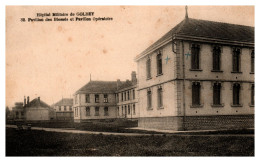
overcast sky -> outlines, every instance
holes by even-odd
[[[31,100],[39,96],[44,101],[50,105],[56,102],[62,98],[72,97],[73,93],[87,83],[90,79],[90,73],[92,76],[92,80],[103,80],[114,81],[117,79],[123,80],[130,79],[131,71],[136,71],[137,67],[134,61],[134,57],[140,53],[185,18],[185,6],[163,6],[155,7],[136,6],[84,7],[17,7],[6,7],[6,105],[12,107],[15,102],[22,102],[24,96],[30,96]],[[250,6],[188,6],[188,13],[190,18],[224,22],[243,25],[254,26],[254,7]],[[82,12],[94,12],[94,17],[112,17],[114,21],[82,22],[21,22],[20,18],[36,17],[36,13],[55,13],[57,12],[61,13]]]

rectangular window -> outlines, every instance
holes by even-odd
[[[149,57],[146,62],[146,67],[147,79],[151,78],[151,60]]]
[[[59,111],[61,111],[61,106],[59,106]]]
[[[136,114],[135,109],[135,104],[133,104],[133,114],[135,115]]]
[[[64,107],[64,111],[67,111],[67,109],[65,105]]]
[[[157,75],[161,75],[162,73],[162,55],[160,52],[157,56]]]
[[[72,107],[70,106],[69,110],[72,111]]]
[[[133,99],[135,99],[135,90],[133,90]]]
[[[95,103],[99,103],[99,95],[97,94],[95,94]]]
[[[148,109],[151,109],[152,107],[152,97],[151,90],[148,90],[147,93],[147,105]]]
[[[104,107],[104,116],[108,116],[109,115],[108,111],[108,107]]]
[[[255,61],[254,50],[252,50],[251,55],[251,73],[254,73],[254,63]]]
[[[125,113],[124,114],[126,118],[127,115],[127,105],[125,105],[125,109],[124,111]]]
[[[122,117],[124,114],[124,109],[122,105],[121,109]]]
[[[128,114],[129,116],[131,112],[130,108],[130,105],[128,105]]]
[[[119,107],[117,107],[117,115],[120,116],[119,109]]]
[[[199,65],[200,63],[200,55],[199,57],[200,53],[199,55],[200,51],[200,46],[195,44],[192,44],[191,51],[191,66],[192,64],[191,68],[197,70],[195,69],[200,69]]]
[[[90,116],[90,107],[86,107],[86,116]]]
[[[237,84],[237,83],[233,85],[233,105],[240,105],[240,84]]]
[[[220,60],[221,48],[217,46],[216,45],[213,49],[213,70],[216,71],[220,71]]]
[[[192,105],[196,105],[194,106],[198,105],[196,106],[200,105],[200,87],[201,89],[200,84],[199,82],[194,82],[192,85]]]
[[[123,101],[124,96],[123,95],[123,91],[121,94],[121,101]]]
[[[233,50],[233,72],[239,72],[240,70],[240,49],[236,48]]]
[[[163,107],[163,99],[162,92],[162,88],[160,88],[162,87],[158,88],[157,92],[158,98],[158,106],[159,108]]]
[[[255,101],[254,96],[254,84],[252,84],[251,87],[251,105],[254,105],[255,102],[254,99]]]
[[[116,96],[116,101],[118,104],[119,100],[119,93],[117,93]]]
[[[95,107],[95,116],[99,116],[99,107]]]
[[[90,103],[90,95],[89,94],[85,94],[85,101],[86,103]]]
[[[124,92],[124,101],[126,101],[126,92]]]
[[[130,100],[130,95],[128,90],[127,93],[127,99]]]
[[[104,103],[108,103],[108,95],[106,94],[104,94]]]
[[[221,84],[219,83],[214,83],[213,88],[213,105],[220,105],[221,103],[220,99],[221,91]]]

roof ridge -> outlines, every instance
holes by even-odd
[[[203,21],[212,22],[224,24],[233,25],[239,26],[248,27],[254,28],[254,26],[251,26],[239,24],[230,23],[217,21],[207,20],[201,19],[189,18],[187,19],[196,20]]]

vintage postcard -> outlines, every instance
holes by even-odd
[[[6,156],[254,156],[255,98],[255,6],[187,6],[6,6],[6,142]]]

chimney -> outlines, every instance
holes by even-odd
[[[29,104],[30,100],[29,101],[29,96],[27,96],[27,106]]]
[[[24,96],[24,108],[26,105],[26,96]]]
[[[121,83],[120,79],[117,79],[117,89],[119,89],[119,87],[121,84]]]
[[[135,71],[132,71],[131,76],[131,81],[133,82],[137,82],[136,73]]]

